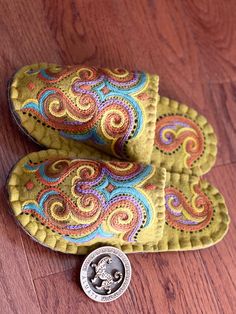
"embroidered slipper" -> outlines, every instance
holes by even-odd
[[[165,169],[158,169],[151,165],[117,161],[102,161],[87,159],[79,159],[72,153],[54,150],[49,150],[30,154],[18,162],[14,168],[8,180],[8,188],[9,198],[12,210],[17,220],[30,236],[42,244],[59,251],[69,253],[86,254],[88,250],[105,244],[115,246],[125,251],[140,251],[144,246],[152,245],[162,237],[165,219],[164,204]]]
[[[170,171],[200,175],[207,172],[214,165],[216,154],[216,138],[212,128],[205,118],[187,106],[165,98],[159,100],[158,89],[158,76],[140,72],[131,72],[121,69],[111,70],[80,66],[72,66],[62,67],[51,64],[35,64],[29,66],[25,66],[16,73],[11,84],[9,98],[13,114],[18,124],[29,136],[40,144],[50,148],[78,151],[82,148],[92,146],[118,158],[147,163],[153,162],[159,166],[163,166]],[[91,154],[95,153],[94,149],[88,148]]]
[[[50,248],[61,252],[77,254],[85,254],[99,246],[106,244],[122,249],[125,253],[140,252],[186,250],[198,249],[208,247],[220,241],[227,231],[229,220],[224,200],[218,191],[207,182],[201,180],[195,176],[175,173],[167,173],[167,181],[165,186],[165,170],[154,166],[128,162],[110,161],[110,157],[104,154],[104,161],[81,159],[89,156],[86,151],[81,150],[79,154],[63,151],[49,150],[30,154],[17,163],[10,175],[8,181],[8,190],[10,203],[13,214],[25,231],[37,241]]]
[[[121,69],[110,70],[105,68],[99,69],[93,67],[73,66],[62,67],[51,64],[37,64],[24,67],[16,73],[10,88],[10,98],[12,105],[12,111],[19,125],[34,139],[40,144],[50,148],[79,151],[82,141],[89,145],[98,148],[107,153],[118,158],[148,163],[150,162],[154,139],[154,132],[156,117],[156,108],[158,97],[158,76],[146,74],[142,72],[131,72]],[[142,142],[145,147],[146,154],[143,154]]]

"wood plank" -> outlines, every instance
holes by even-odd
[[[5,189],[2,187],[0,191],[0,248],[1,246],[0,255],[0,292],[1,306],[0,313],[26,313],[30,310],[31,314],[41,313],[38,303],[37,297],[29,268],[27,258],[25,254],[19,231],[16,227],[14,220],[10,216],[8,212],[8,204],[6,196]],[[2,174],[3,172],[2,166],[0,167]],[[1,186],[3,183],[1,179]]]
[[[210,250],[205,250],[201,252],[203,262],[208,274],[208,277],[214,290],[214,294],[220,309],[221,313],[234,313],[236,308],[236,262],[235,258],[236,246],[235,240],[236,230],[236,216],[235,212],[236,196],[235,192],[236,188],[235,176],[236,174],[236,164],[233,164],[214,168],[207,176],[211,183],[219,188],[220,192],[224,195],[228,207],[231,220],[229,231],[223,241],[215,246]]]
[[[22,232],[22,237],[27,257],[29,261],[29,266],[33,280],[34,279],[42,277],[60,272],[73,268],[77,268],[79,263],[79,256],[65,254],[58,252],[53,251],[45,247],[34,241],[26,234]]]
[[[61,313],[67,312],[74,313],[75,305],[79,304],[80,311],[101,313],[108,311],[115,313],[162,313],[178,313],[181,308],[181,313],[220,313],[217,303],[211,290],[210,283],[205,280],[206,275],[201,265],[201,258],[197,252],[191,253],[141,254],[129,255],[133,271],[132,281],[128,290],[122,297],[110,304],[99,304],[89,299],[82,291],[78,284],[79,272],[79,268],[37,279],[34,281],[42,311],[46,313],[50,313],[54,312]],[[69,293],[64,293],[64,291],[69,291]]]
[[[210,1],[189,0],[189,1],[182,1],[182,9],[183,19],[186,20],[186,24],[194,39],[195,44],[198,48],[198,60],[199,68],[196,77],[193,79],[208,83],[235,81],[236,77],[236,25],[235,23],[236,1],[214,1],[214,3]]]
[[[74,63],[83,63],[113,67],[117,66],[140,69],[159,73],[161,94],[189,104],[206,116],[215,128],[219,139],[219,151],[217,166],[236,162],[235,87],[236,40],[235,33],[236,3],[232,0],[225,1],[215,0],[214,5],[209,1],[113,0],[50,1],[10,0],[6,1],[0,0],[0,34],[1,38],[0,55],[1,74],[0,79],[0,154],[1,160],[0,185],[4,186],[6,177],[13,164],[23,155],[40,148],[19,132],[9,113],[6,95],[7,82],[15,70],[23,65],[41,61],[69,64]],[[236,216],[233,210],[235,202],[235,186],[234,177],[236,173],[235,165],[214,168],[208,177],[223,191],[231,211],[232,221],[229,233],[223,242],[210,249],[199,252],[135,255],[130,257],[134,271],[131,289],[119,300],[104,307],[89,301],[76,284],[82,257],[69,256],[53,252],[35,243],[17,228],[13,220],[7,213],[7,203],[4,190],[0,190],[0,247],[1,276],[0,291],[3,313],[26,313],[30,307],[32,313],[39,313],[39,309],[32,279],[35,279],[35,285],[42,311],[62,313],[68,311],[74,313],[78,308],[85,311],[94,310],[101,312],[108,310],[115,313],[124,311],[148,313],[156,312],[173,313],[233,313],[235,306],[235,220]]]
[[[212,84],[195,84],[193,89],[193,93],[192,97],[194,101],[194,105],[200,112],[206,116],[209,121],[213,126],[217,135],[218,141],[218,153],[217,158],[216,165],[222,165],[230,163],[236,162],[236,104],[235,91],[236,85],[234,81],[230,83]]]

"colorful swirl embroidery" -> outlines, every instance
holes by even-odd
[[[160,150],[164,153],[168,154],[173,153],[182,146],[184,151],[186,155],[184,162],[186,167],[191,168],[196,160],[198,160],[204,151],[204,137],[199,127],[191,120],[187,118],[178,115],[174,115],[161,118],[156,122],[155,141],[155,147]]]
[[[81,141],[91,141],[97,145],[101,145],[101,148],[109,145],[113,154],[118,157],[126,157],[125,146],[128,140],[137,136],[143,127],[143,114],[137,99],[134,95],[142,92],[145,88],[149,77],[145,73],[139,72],[131,72],[121,69],[116,69],[112,71],[107,69],[98,69],[91,67],[84,67],[80,66],[63,69],[60,72],[52,73],[48,70],[43,69],[39,71],[38,78],[48,83],[48,87],[43,89],[38,95],[36,100],[29,100],[22,106],[22,111],[30,113],[37,117],[41,121],[59,132],[63,137]],[[61,88],[59,88],[59,82],[66,92]],[[69,87],[63,87],[69,84]]]
[[[154,170],[152,166],[125,162],[101,162],[85,160],[80,160],[60,159],[62,160],[45,161],[36,165],[29,162],[24,167],[26,172],[34,173],[36,178],[43,186],[43,188],[37,197],[36,202],[29,201],[24,204],[23,208],[23,212],[30,213],[35,216],[44,224],[60,234],[67,240],[78,244],[90,241],[96,237],[104,238],[121,237],[128,242],[134,242],[140,229],[146,227],[151,223],[153,216],[153,210],[151,202],[145,192],[145,183],[153,174]]]
[[[167,187],[165,190],[165,194],[166,220],[169,225],[176,228],[180,230],[193,231],[197,231],[202,229],[206,227],[210,222],[213,215],[213,208],[211,202],[201,189],[199,185],[194,185],[192,188],[194,196],[190,203],[185,196],[181,191],[173,187]]]

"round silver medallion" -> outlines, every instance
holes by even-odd
[[[98,302],[109,302],[114,300],[120,297],[125,291],[128,287],[131,279],[131,266],[129,261],[126,255],[120,250],[113,247],[108,246],[104,246],[95,250],[88,255],[84,261],[81,268],[80,277],[81,286],[88,297]]]

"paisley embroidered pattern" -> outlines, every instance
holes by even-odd
[[[42,223],[59,233],[67,240],[71,242],[80,244],[91,240],[97,237],[104,238],[121,237],[128,242],[134,242],[140,229],[146,227],[151,223],[153,216],[153,208],[150,200],[145,192],[145,182],[153,175],[154,171],[153,167],[149,165],[143,165],[126,162],[101,162],[86,160],[82,160],[60,159],[62,160],[45,161],[35,165],[29,162],[23,166],[26,172],[33,173],[37,179],[43,186],[35,201],[27,201],[23,207],[23,212],[32,214],[38,218]]]
[[[27,100],[24,104],[21,110],[25,113],[31,113],[43,123],[59,131],[60,135],[66,138],[82,141],[91,141],[97,145],[105,146],[109,144],[114,155],[118,157],[127,157],[125,154],[125,146],[128,140],[137,136],[143,127],[143,114],[138,102],[139,97],[135,98],[136,93],[141,94],[148,83],[148,75],[142,72],[131,72],[121,69],[116,69],[112,71],[108,69],[99,69],[92,67],[75,66],[77,67],[68,67],[52,74],[48,69],[43,69],[38,71],[37,75],[40,80],[47,82],[48,87],[44,88],[38,95],[36,99]],[[69,86],[62,90],[59,86],[63,86],[67,86],[69,81]],[[66,79],[66,83],[63,85],[62,81]],[[36,74],[31,72],[27,74]]]
[[[212,204],[208,197],[202,192],[199,185],[195,184],[192,188],[193,194],[194,195],[190,203],[185,196],[181,191],[173,187],[167,187],[165,190],[165,194],[166,220],[170,226],[174,227],[180,230],[193,231],[197,231],[202,229],[206,227],[210,222],[213,215],[213,209]]]
[[[163,153],[168,154],[173,153],[181,147],[181,144],[186,155],[185,160],[185,167],[191,168],[196,160],[198,160],[204,151],[204,138],[202,133],[199,127],[191,120],[182,116],[176,115],[164,117],[158,120],[156,124],[155,139],[155,147],[163,152]]]

